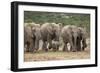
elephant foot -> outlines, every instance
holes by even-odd
[[[36,49],[32,52],[35,53],[37,52],[37,49]]]
[[[49,49],[45,49],[46,53],[48,50]]]
[[[68,49],[63,49],[64,53],[65,51],[68,52]]]
[[[72,52],[76,52],[75,48],[74,50],[73,48]]]
[[[49,50],[47,48],[43,50],[46,52]]]
[[[72,52],[72,48],[70,48],[70,52]]]
[[[38,51],[38,49],[35,49],[35,51]]]
[[[36,51],[34,49],[30,49],[29,51],[30,53],[34,53]]]
[[[87,46],[87,44],[84,44],[85,49]]]
[[[84,49],[86,48],[82,47],[82,51],[86,50]]]
[[[52,47],[53,46],[49,46],[48,49],[51,49]]]
[[[58,51],[56,50],[58,49],[53,49],[54,52]]]
[[[81,49],[77,49],[77,51],[81,51]]]

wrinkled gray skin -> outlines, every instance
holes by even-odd
[[[82,28],[83,27],[78,27],[80,34],[81,39],[80,37],[80,44],[82,42],[81,50],[83,50],[84,51],[87,46],[86,41],[87,36],[86,29]]]
[[[55,51],[59,50],[59,45],[60,45],[58,41],[52,41],[52,47],[53,51]]]
[[[72,52],[84,50],[84,47],[85,49],[87,45],[86,44],[86,39],[85,34],[86,36],[85,31],[84,29],[83,31],[83,28],[72,25],[66,25],[68,26],[64,26],[62,30],[61,35],[63,39],[64,45],[63,51],[68,51],[68,49],[67,44],[70,43],[70,47],[71,45],[70,51],[74,51]],[[81,49],[81,43],[82,41],[82,45],[83,45]]]
[[[64,45],[63,50],[64,51],[68,51],[68,49],[67,44],[70,43],[70,47],[71,45],[70,50],[72,50],[73,48],[73,52],[74,51],[73,46],[74,48],[73,41],[72,28],[70,25],[67,25],[63,27],[61,32],[61,36],[63,40]]]
[[[81,51],[81,43],[82,35],[80,31],[77,26],[73,26],[75,25],[71,26],[72,28],[72,33],[73,39],[72,37],[73,45],[72,51]]]
[[[71,35],[73,35],[73,39],[74,51],[84,51],[84,50],[87,46],[86,41],[86,37],[87,33],[86,35],[86,30],[81,27],[72,26],[72,30],[73,34]]]
[[[59,24],[51,23],[46,23],[42,25],[41,28],[41,35],[43,43],[42,49],[46,51],[48,51],[48,48],[51,49],[52,47],[52,40],[60,42],[59,41],[59,36],[60,28]],[[47,44],[49,44],[49,45],[47,49]]]
[[[34,24],[36,23],[32,24],[33,25],[32,28],[33,42],[33,47],[34,51],[37,51],[39,48],[39,41],[41,38],[40,28],[40,24]]]
[[[39,49],[39,41],[41,38],[40,28],[40,24],[30,23],[25,24],[26,26],[24,28],[24,47],[26,44],[26,51],[33,52]],[[28,25],[27,26],[27,24],[28,24]],[[29,25],[30,25],[30,26],[29,27]]]
[[[32,52],[33,48],[33,38],[32,34],[31,27],[27,26],[24,26],[24,47],[25,47],[27,52]]]

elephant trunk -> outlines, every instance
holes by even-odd
[[[77,37],[75,36],[73,36],[73,50],[71,51],[76,52],[77,46]]]

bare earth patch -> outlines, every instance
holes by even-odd
[[[25,52],[24,56],[24,60],[25,62],[38,61],[44,61],[57,60],[65,60],[78,59],[89,59],[90,57],[90,50],[88,49],[84,50],[86,51],[76,52],[70,52],[56,51],[57,52],[49,51],[47,52],[39,51],[35,53],[31,53]]]

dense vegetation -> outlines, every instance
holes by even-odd
[[[84,14],[70,13],[64,13],[50,12],[43,12],[29,11],[25,11],[24,14],[24,20],[25,24],[27,22],[33,22],[37,23],[42,24],[46,22],[50,22],[61,23],[64,25],[74,25],[84,27],[86,28],[89,33],[90,31],[90,14]]]

